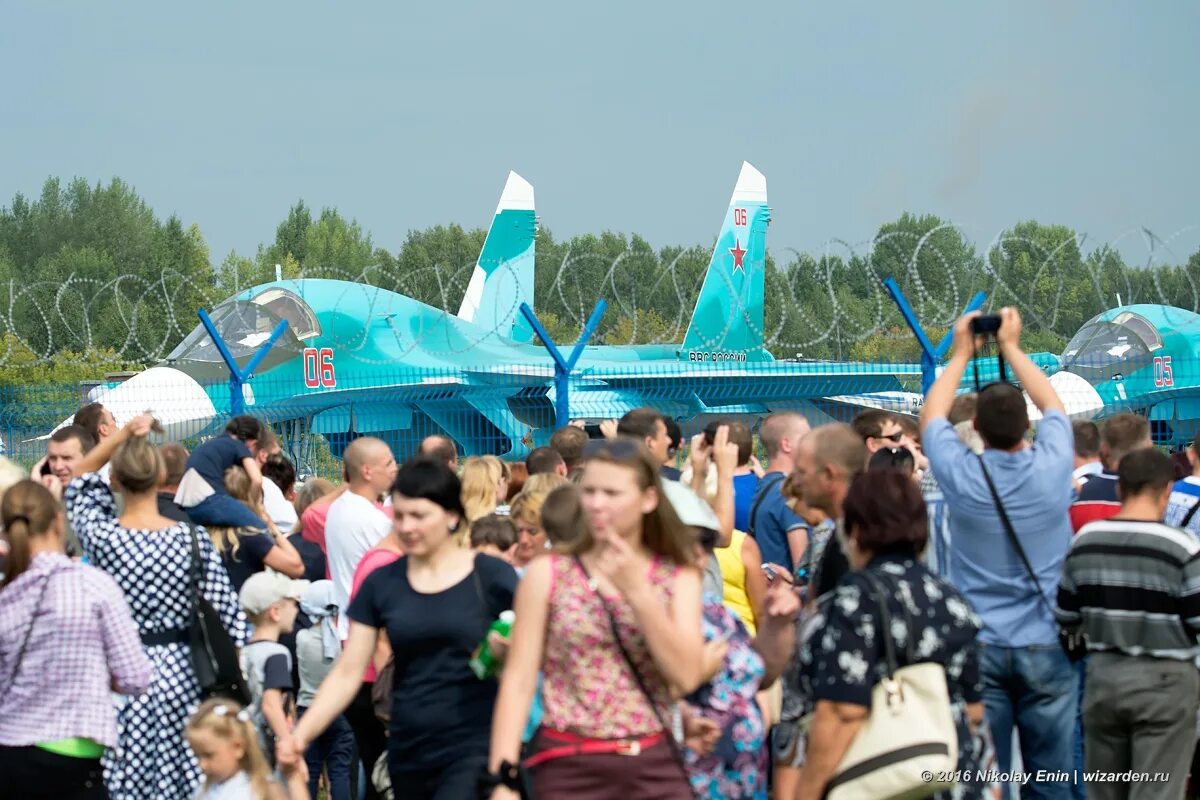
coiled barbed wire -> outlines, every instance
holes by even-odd
[[[982,288],[992,302],[1018,305],[1028,326],[1068,340],[1076,331],[1064,329],[1063,304],[1075,281],[1086,282],[1089,297],[1083,320],[1117,304],[1110,282],[1124,303],[1162,303],[1200,312],[1200,283],[1170,243],[1199,226],[1184,227],[1164,239],[1142,228],[1148,255],[1144,266],[1130,268],[1115,252],[1121,238],[1084,256],[1085,235],[1069,234],[1048,246],[1015,230],[999,233],[980,254],[966,239],[961,225],[945,221],[927,230],[891,230],[860,246],[832,238],[816,257],[789,249],[787,264],[763,261],[765,292],[764,347],[782,358],[819,349],[840,353],[876,335],[889,336],[902,321],[881,283],[890,274],[903,283],[926,326],[948,328],[974,293]],[[27,360],[47,361],[66,352],[76,354],[80,363],[95,363],[88,355],[101,344],[101,319],[108,357],[115,361],[150,364],[161,360],[195,327],[197,306],[212,308],[234,293],[170,268],[152,279],[132,274],[103,279],[73,273],[61,281],[10,282],[0,288],[0,366]],[[689,325],[711,249],[682,247],[669,258],[631,245],[611,259],[592,251],[577,252],[573,242],[563,242],[559,263],[539,259],[540,280],[566,329],[580,331],[600,295],[609,301],[607,344],[646,343],[646,313],[654,311],[660,344],[680,343]],[[410,296],[433,295],[440,309],[456,314],[475,265],[471,263],[407,269],[375,264],[357,272],[326,266],[300,270],[300,276],[364,283]],[[449,346],[444,336],[433,344],[421,331],[401,343],[405,354],[418,347],[442,354],[465,355],[485,337],[509,332],[506,324]],[[1021,286],[1005,268],[1014,252],[1029,271]],[[1174,297],[1161,279],[1172,268],[1186,287]],[[614,336],[613,322],[629,319],[628,342]],[[861,287],[850,308],[841,293],[853,286]],[[352,357],[365,342],[341,342]],[[516,307],[498,313],[497,318],[516,318]],[[955,243],[955,252],[943,252],[942,239]],[[726,325],[750,323],[744,313]],[[519,281],[515,269],[506,278]]]

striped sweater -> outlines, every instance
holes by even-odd
[[[1200,631],[1200,543],[1187,533],[1160,523],[1113,519],[1086,524],[1075,538],[1065,561],[1058,591],[1056,617],[1060,625],[1070,631],[1081,628],[1086,635],[1089,651],[1107,651],[1132,655],[1192,661],[1200,652],[1196,639]]]

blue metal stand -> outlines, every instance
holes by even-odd
[[[953,331],[949,332],[935,348],[924,331],[913,309],[894,278],[888,277],[883,284],[897,306],[921,348],[922,394],[927,393],[936,379],[938,366],[944,359],[948,352],[953,340]],[[987,300],[986,293],[981,291],[974,296],[963,311],[963,315],[980,309]]]
[[[211,319],[204,309],[199,309],[198,314],[202,324],[212,339],[230,372],[231,416],[237,416],[245,412],[243,385],[251,380],[254,371],[287,328],[288,324],[287,320],[282,320],[244,368],[239,368],[235,360]]]
[[[570,375],[588,342],[594,334],[606,309],[606,300],[600,299],[591,315],[569,357],[564,359],[559,348],[551,339],[543,326],[527,303],[520,304],[520,311],[533,329],[554,361],[556,398],[555,406],[556,428],[569,424],[569,381]]]

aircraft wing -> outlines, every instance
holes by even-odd
[[[648,405],[678,417],[704,413],[754,412],[824,403],[826,397],[877,392],[897,392],[905,389],[901,378],[915,373],[913,365],[864,365],[833,362],[770,362],[753,364],[713,364],[643,365],[632,364],[596,365],[584,369],[572,381],[571,407],[573,416],[586,417],[612,415],[611,409]]]

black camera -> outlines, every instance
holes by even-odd
[[[996,334],[999,330],[1001,325],[1001,317],[998,315],[981,315],[971,320],[971,330],[973,334],[978,335]]]

